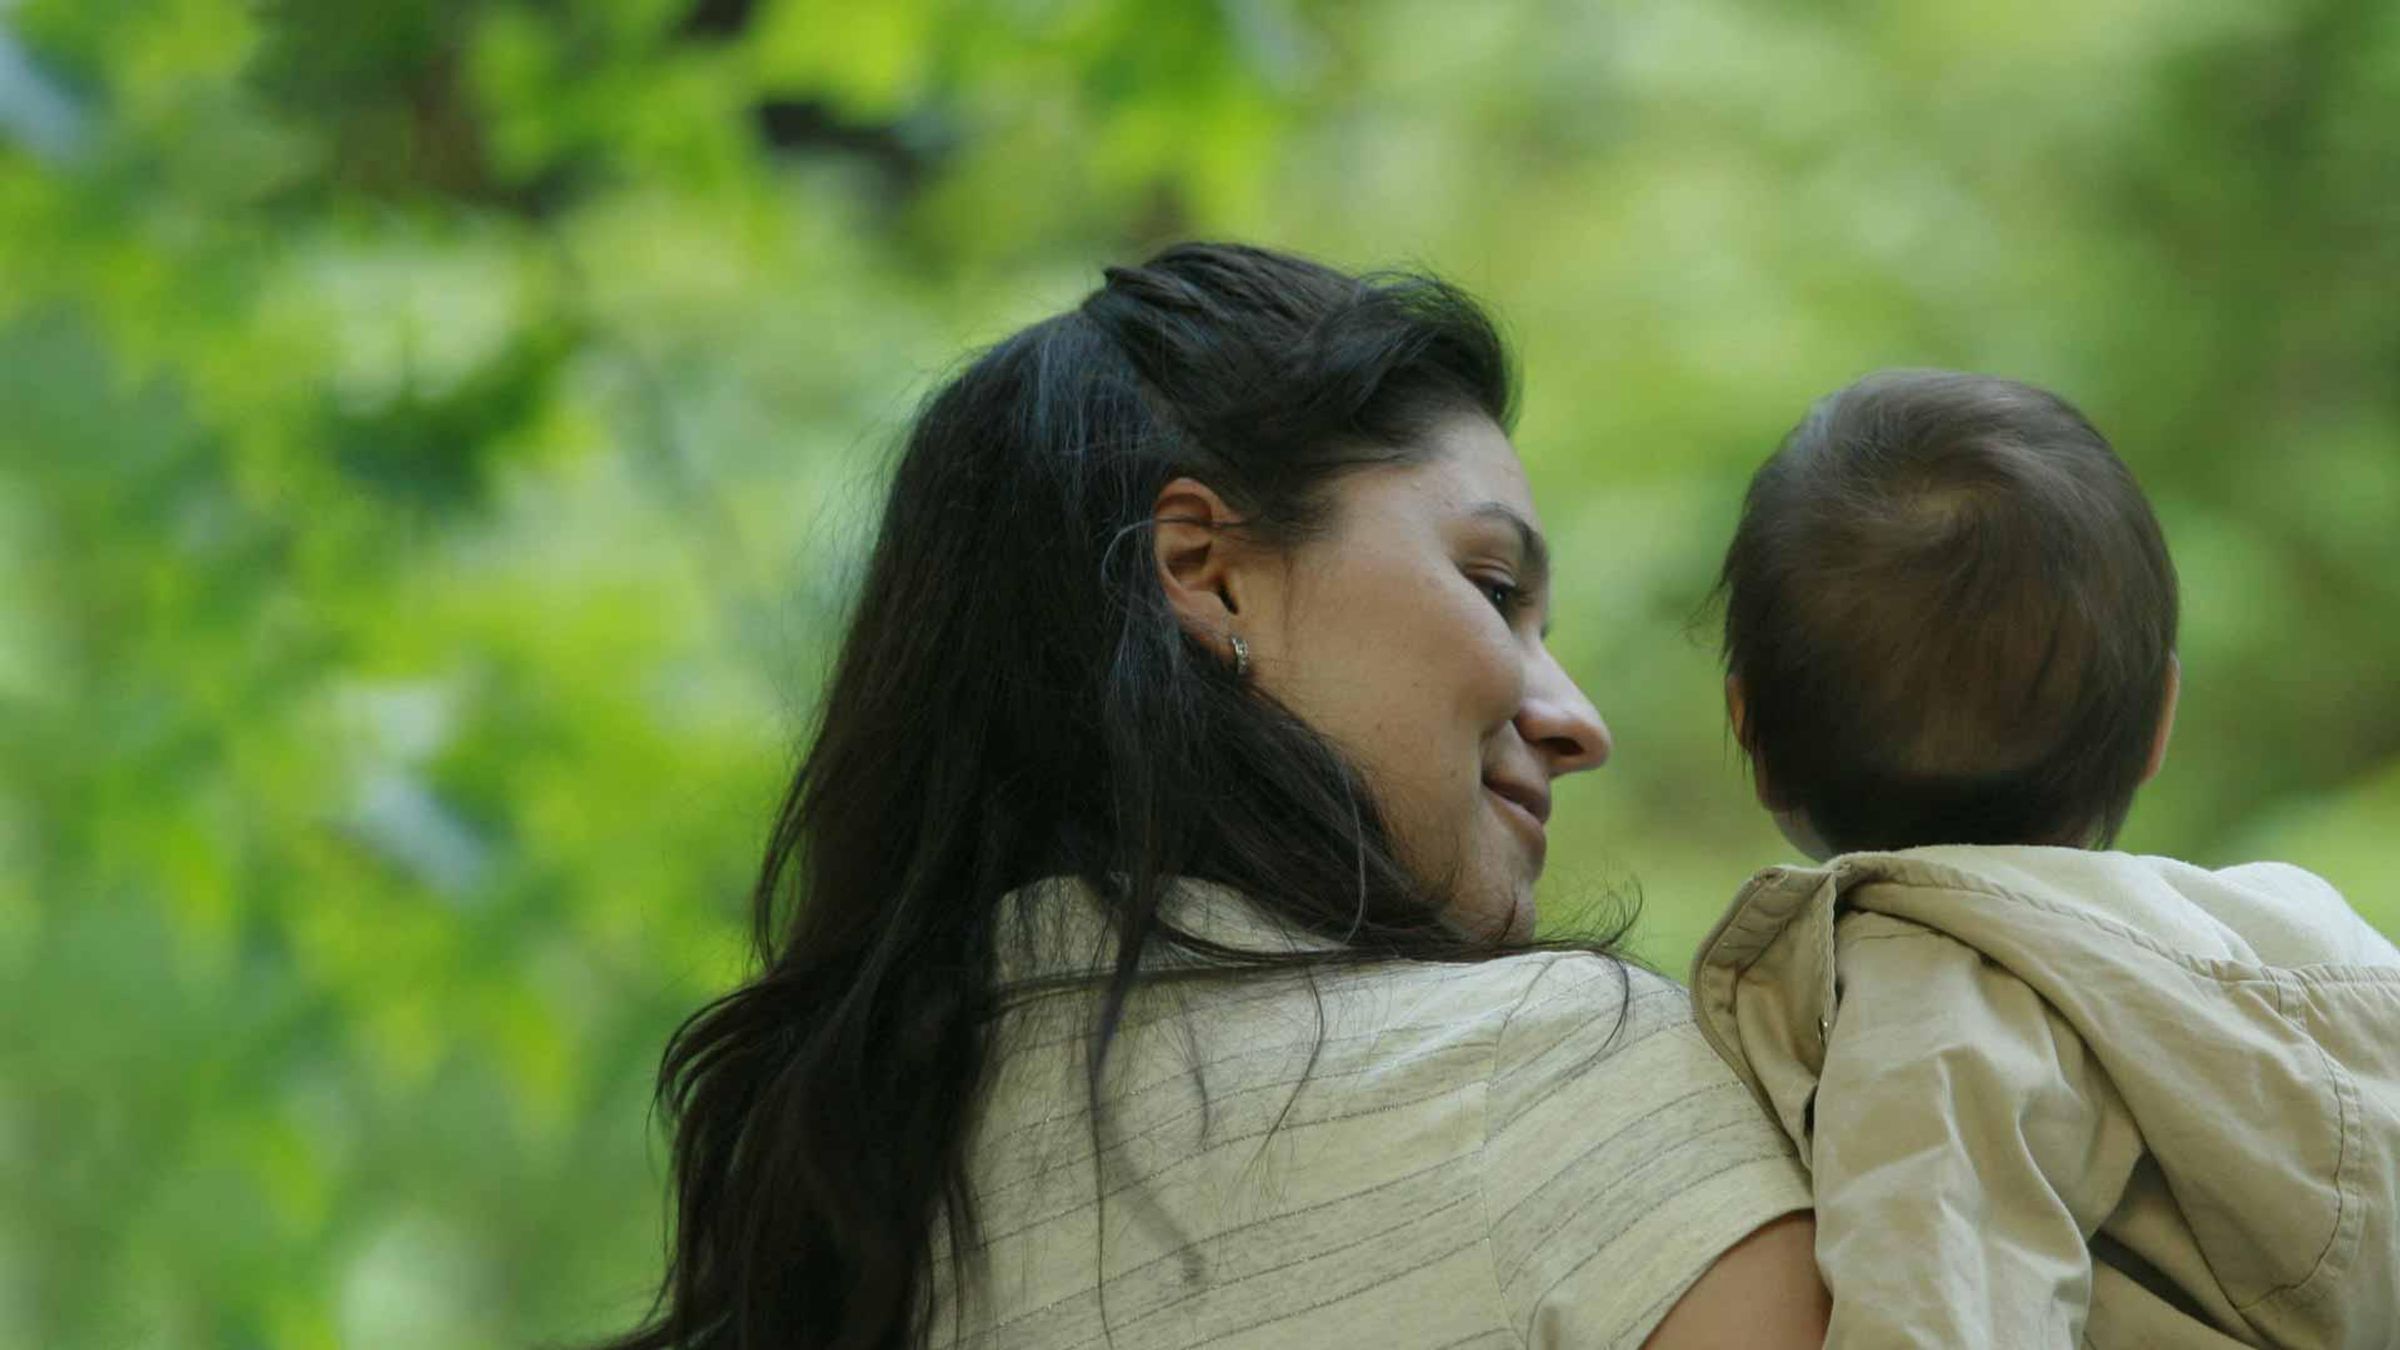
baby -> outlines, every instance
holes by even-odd
[[[2093,425],[2059,397],[2012,381],[1941,371],[1888,371],[1821,400],[1753,479],[1723,571],[1727,708],[1762,802],[1818,868],[1770,868],[1751,880],[1701,950],[1692,983],[1704,1031],[1786,1128],[1815,1177],[1821,1267],[1835,1300],[1832,1346],[2252,1345],[2389,1346],[2400,1323],[2400,955],[2315,876],[2267,862],[2217,871],[2105,850],[2166,753],[2179,691],[2176,578],[2159,525],[2134,479]]]
[[[2138,786],[2160,768],[2178,695],[2176,578],[2159,526],[2135,481],[2096,430],[2063,400],[2022,384],[1947,372],[1897,371],[1870,376],[1822,401],[1755,477],[1722,575],[1729,705],[1763,798],[1802,850],[1812,855],[1935,844],[2079,844],[2112,841]]]

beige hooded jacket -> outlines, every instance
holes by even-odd
[[[1840,857],[1819,868],[1771,868],[1753,877],[1701,949],[1691,986],[1703,1031],[1788,1132],[1814,1174],[1820,1264],[1836,1302],[1829,1346],[2400,1346],[2400,955],[2319,879],[2294,867],[2263,863],[2214,872],[2166,859],[2055,848],[1946,847]]]

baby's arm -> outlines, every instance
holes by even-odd
[[[1852,914],[1841,921],[1837,938],[1842,993],[1814,1108],[1813,1153],[1819,1261],[1835,1304],[1827,1346],[2079,1345],[2092,1287],[2087,1241],[2119,1196],[2143,1146],[2121,1101],[2078,1037],[2032,990],[1961,943],[1882,914]]]

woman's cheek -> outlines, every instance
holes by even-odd
[[[1478,640],[1466,648],[1474,654],[1476,686],[1481,706],[1493,723],[1512,719],[1523,702],[1528,679],[1526,659],[1522,645],[1505,622],[1486,625]]]

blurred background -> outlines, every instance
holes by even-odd
[[[2180,736],[2123,843],[2213,864],[2276,855],[2326,873],[2390,932],[2400,913],[2400,237],[2400,9],[2385,0],[1841,3],[1831,0],[281,0],[0,0],[0,1346],[457,1347],[564,1343],[630,1322],[658,1273],[664,1169],[646,1106],[654,1060],[675,1020],[740,974],[743,891],[837,629],[883,466],[914,402],[972,347],[1079,298],[1103,266],[1184,236],[1248,238],[1354,266],[1417,262],[1465,283],[1506,319],[1528,379],[1518,440],[1564,563],[1555,646],[1615,729],[1616,761],[1562,791],[1548,895],[1557,908],[1639,888],[1641,952],[1675,971],[1736,885],[1786,853],[1728,751],[1702,601],[1748,474],[1815,395],[1882,364],[1961,365],[2056,386],[2108,431],[2155,497],[2188,588]]]

